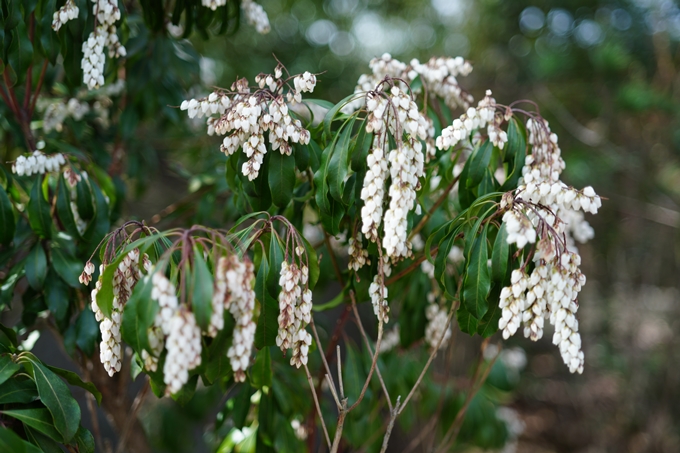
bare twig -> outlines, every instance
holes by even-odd
[[[413,229],[409,235],[409,239],[413,237],[422,229],[433,214],[441,205],[447,198],[450,192],[458,181],[460,177],[460,174],[453,179],[453,180],[440,196],[435,203],[417,225]]]
[[[385,453],[387,449],[389,440],[397,417],[401,411],[401,396],[398,396],[394,408],[390,411],[391,413],[390,419],[385,435],[383,439],[383,443],[381,448],[380,453]]]
[[[128,417],[122,431],[116,452],[117,453],[121,453],[123,452],[128,439],[128,435],[131,427],[135,419],[145,397],[150,387],[149,381],[148,376],[143,387],[138,393],[133,403],[131,408],[131,412]]]
[[[361,334],[364,340],[366,346],[370,354],[373,355],[372,349],[370,345],[370,342],[364,328],[360,317],[358,311],[354,297],[352,297],[352,306],[357,323]],[[376,366],[376,373],[379,379],[382,388],[387,400],[388,406],[390,411],[392,411],[393,407],[390,396],[383,379],[380,370],[378,366]]]
[[[337,391],[326,356],[321,348],[321,344],[317,329],[316,329],[313,317],[311,317],[310,322],[315,341],[316,341],[318,349],[322,359],[329,385],[329,386],[334,394],[337,394]],[[342,390],[342,383],[340,380],[340,391],[341,399],[344,398],[344,393]],[[338,409],[340,409],[339,401],[335,400],[338,406]],[[339,373],[339,379],[341,379],[340,375]]]
[[[306,364],[304,366],[310,388],[322,427],[325,435],[328,447],[329,448],[331,447],[331,443],[329,434],[324,421],[316,391],[313,384],[312,377]]]
[[[422,262],[426,260],[427,258],[425,254],[424,254],[412,262],[409,266],[393,276],[385,282],[385,287],[397,281],[406,275],[418,268]],[[431,250],[430,254],[433,256],[437,254],[438,250],[438,246],[434,246]]]

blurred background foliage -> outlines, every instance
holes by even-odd
[[[597,239],[581,249],[588,281],[581,299],[581,321],[588,366],[581,377],[566,374],[549,342],[512,341],[528,351],[529,361],[515,399],[509,405],[518,411],[523,428],[516,451],[649,452],[679,452],[680,448],[680,368],[671,365],[680,359],[679,227],[680,223],[680,53],[680,10],[675,2],[660,0],[613,1],[609,0],[484,0],[476,1],[454,0],[262,0],[272,22],[272,33],[263,36],[240,29],[231,39],[191,40],[202,57],[198,62],[200,78],[205,86],[229,86],[237,75],[251,77],[274,66],[273,53],[294,73],[306,70],[322,72],[314,96],[337,102],[351,91],[370,58],[386,52],[403,61],[435,55],[463,56],[473,61],[474,73],[461,81],[478,99],[489,86],[500,103],[520,98],[536,101],[560,138],[567,167],[565,180],[577,186],[590,183],[607,199],[600,214],[592,219]],[[209,175],[217,154],[197,136],[184,143],[164,137],[187,167],[162,174],[166,177],[184,179],[196,191],[207,182],[221,184],[220,166]],[[141,215],[156,198],[152,190],[130,208]],[[475,349],[475,341],[458,337],[458,347]],[[451,373],[465,375],[467,368],[460,363]],[[200,203],[195,214],[206,223]]]
[[[548,340],[535,343],[516,338],[509,345],[526,349],[528,361],[519,379],[506,382],[513,372],[490,375],[490,391],[518,414],[510,416],[517,440],[508,447],[520,452],[680,452],[680,368],[671,364],[680,362],[680,243],[677,236],[680,225],[680,53],[680,8],[671,0],[261,0],[273,30],[263,37],[245,25],[211,30],[210,39],[196,32],[180,40],[183,30],[168,26],[147,31],[135,2],[124,2],[129,19],[123,31],[129,58],[118,76],[126,78],[126,92],[113,111],[120,127],[115,138],[104,128],[81,129],[69,118],[65,126],[71,143],[87,143],[99,165],[111,170],[117,190],[133,195],[118,211],[125,218],[142,218],[163,228],[192,222],[221,227],[236,216],[226,191],[223,161],[216,139],[204,136],[202,124],[187,122],[176,107],[184,99],[208,93],[211,86],[229,87],[237,75],[251,78],[276,66],[274,55],[293,73],[308,71],[321,73],[314,97],[337,102],[350,93],[371,57],[387,52],[403,61],[428,59],[431,55],[464,56],[473,62],[474,72],[460,81],[478,100],[489,87],[500,104],[516,99],[535,100],[559,137],[567,167],[565,180],[577,186],[591,184],[606,200],[599,215],[591,219],[597,239],[581,249],[588,282],[580,299],[580,315],[586,362],[584,375],[569,376]],[[145,426],[159,451],[195,451],[220,444],[230,428],[220,424],[239,407],[214,404],[222,395],[214,388],[202,391],[184,408],[168,400],[150,402],[141,409]],[[449,372],[464,385],[480,340],[457,336],[454,362],[440,359],[432,382]],[[46,82],[52,96],[75,94],[81,85],[53,71]],[[403,434],[425,422],[414,415],[404,420],[392,443],[396,452],[410,440]],[[4,134],[5,161],[18,155],[21,134]],[[476,401],[469,413],[470,421],[488,414],[482,401]],[[35,346],[36,354],[53,352],[46,335]],[[276,402],[306,411],[308,399]],[[521,354],[498,364],[521,370]],[[263,405],[256,394],[240,397]],[[332,315],[321,327],[332,328]],[[5,131],[14,127],[3,118]],[[115,159],[122,152],[125,165]],[[494,434],[476,434],[492,440]]]

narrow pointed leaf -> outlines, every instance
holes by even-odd
[[[493,149],[492,143],[488,140],[476,149],[470,158],[470,166],[468,172],[467,177],[464,181],[467,188],[471,189],[480,184],[489,165]]]
[[[250,372],[251,376],[251,382],[253,386],[260,389],[265,386],[270,387],[272,386],[272,374],[271,357],[269,347],[263,347],[257,354],[255,362]]]
[[[283,155],[277,151],[272,150],[269,165],[268,179],[273,203],[278,207],[282,208],[288,205],[293,197],[293,191],[295,184],[295,157]]]
[[[4,452],[19,453],[42,453],[42,451],[37,447],[23,440],[15,433],[9,429],[2,426],[0,426],[0,451]]]
[[[48,409],[44,408],[31,408],[27,409],[23,409],[5,410],[0,412],[4,415],[14,418],[44,434],[56,441],[61,442],[63,441],[62,435],[57,430],[53,424],[52,417]]]
[[[16,225],[11,202],[4,188],[0,184],[0,244],[7,245],[11,242],[14,236]]]
[[[96,399],[98,404],[101,404],[102,395],[101,393],[92,382],[87,382],[83,381],[81,377],[77,374],[73,372],[60,368],[52,366],[47,365],[48,369],[65,379],[69,384],[82,388],[87,391],[91,393]]]
[[[43,286],[47,273],[47,258],[41,242],[37,242],[27,256],[25,266],[26,276],[30,286],[34,289],[39,291]]]
[[[487,228],[485,225],[480,235],[476,238],[470,253],[463,285],[463,301],[468,312],[477,319],[481,319],[488,309],[487,298],[490,288],[490,283],[488,263]]]
[[[507,272],[509,255],[509,245],[507,241],[508,234],[507,231],[506,224],[503,222],[496,237],[492,253],[492,278],[494,282],[502,283]]]
[[[140,355],[143,349],[151,352],[148,336],[148,329],[153,325],[156,314],[159,309],[158,303],[151,299],[151,293],[153,286],[150,276],[145,276],[142,280],[137,283],[130,298],[125,306],[122,321],[121,333],[124,340]]]
[[[212,314],[213,279],[211,274],[199,248],[194,249],[194,261],[192,271],[192,310],[195,315],[197,323],[203,331],[207,330],[210,323],[210,319]]]
[[[20,365],[14,362],[11,358],[9,354],[4,354],[0,356],[0,384],[4,383],[20,369]]]
[[[27,209],[30,225],[34,232],[40,236],[49,239],[51,235],[52,220],[50,212],[50,205],[43,196],[41,180],[36,180],[33,185],[30,196]]]

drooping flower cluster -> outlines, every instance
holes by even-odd
[[[257,32],[261,34],[267,34],[271,29],[268,16],[261,5],[251,0],[243,0],[241,3],[241,7],[249,24],[254,27]]]
[[[284,261],[281,268],[279,283],[281,290],[278,296],[280,312],[278,319],[279,327],[276,343],[284,353],[289,348],[293,348],[293,354],[290,363],[298,368],[307,364],[309,347],[312,340],[311,336],[304,327],[311,321],[312,297],[312,292],[307,286],[309,274],[308,266],[304,265],[299,266],[295,263]]]
[[[447,345],[451,335],[451,330],[448,321],[447,311],[434,301],[432,301],[426,308],[426,317],[428,321],[425,331],[425,341],[432,349],[437,348],[438,343],[440,349]]]
[[[385,277],[388,277],[391,273],[391,267],[387,256],[383,256],[382,261],[378,263],[379,269],[372,282],[369,286],[369,293],[375,314],[379,321],[386,323],[389,323],[389,306],[387,301],[388,293],[388,289],[385,284]]]
[[[371,241],[378,242],[380,222],[384,222],[384,235],[382,239],[382,245],[388,257],[397,260],[411,255],[411,245],[408,240],[407,227],[408,213],[415,208],[416,191],[420,188],[420,178],[423,174],[424,158],[421,140],[427,140],[430,123],[419,111],[417,106],[411,97],[397,86],[392,86],[389,92],[371,91],[366,94],[366,106],[369,113],[366,122],[366,131],[375,135],[373,148],[367,158],[368,169],[365,176],[361,195],[364,205],[361,212],[362,218],[362,233]],[[390,200],[389,206],[383,218],[384,186],[388,170],[390,178],[389,194]],[[388,133],[394,138],[397,147],[387,153],[389,144]]]
[[[82,47],[83,57],[81,63],[81,67],[83,71],[83,83],[91,90],[104,85],[104,68],[105,62],[104,47],[108,48],[109,58],[126,57],[126,49],[119,41],[115,23],[120,19],[121,15],[117,0],[91,0],[94,4],[92,13],[96,18],[96,26],[89,36],[83,43]]]
[[[227,1],[228,0],[201,0],[202,6],[209,8],[214,11],[219,7],[224,6],[226,5]]]
[[[254,341],[256,326],[253,320],[253,313],[255,306],[255,293],[253,289],[254,273],[254,266],[250,260],[240,261],[236,255],[232,255],[227,258],[220,258],[218,265],[218,272],[223,271],[227,288],[220,313],[223,313],[225,308],[229,310],[236,322],[233,334],[232,344],[227,352],[234,374],[234,378],[238,383],[246,380],[245,372],[250,362],[250,358]]]
[[[407,89],[405,82],[412,85],[418,77],[426,88],[429,95],[435,95],[441,97],[449,108],[454,109],[460,106],[466,108],[473,102],[472,96],[463,90],[458,83],[457,76],[467,76],[472,70],[472,65],[461,57],[449,58],[441,58],[433,57],[425,64],[414,58],[408,65],[394,58],[386,52],[381,57],[372,59],[369,64],[372,74],[364,74],[360,76],[355,89],[355,94],[363,93],[376,90],[378,86],[386,77],[400,80],[397,85],[403,90]],[[363,97],[358,97],[342,109],[344,113],[349,113],[363,106],[365,101]],[[418,93],[423,89],[415,87],[414,92]]]
[[[543,336],[544,318],[556,327],[552,342],[558,346],[563,359],[571,372],[583,372],[584,359],[576,314],[578,307],[578,294],[585,283],[585,276],[579,271],[580,257],[574,245],[574,239],[582,242],[592,237],[592,229],[584,219],[583,212],[597,213],[602,201],[590,186],[580,191],[560,181],[560,174],[565,167],[558,144],[557,136],[550,131],[547,121],[539,118],[526,121],[532,153],[527,156],[518,188],[504,195],[501,202],[501,208],[506,210],[502,218],[508,234],[507,241],[521,249],[530,244],[536,244],[533,253],[534,269],[529,277],[522,268],[514,270],[511,277],[511,286],[502,289],[500,299],[502,315],[499,325],[505,339],[514,334],[523,323],[525,336],[535,341]]]
[[[351,237],[348,242],[349,243],[348,250],[349,259],[348,268],[351,270],[357,271],[366,264],[370,264],[370,260],[368,258],[368,251],[363,248],[362,241],[361,233],[357,233],[357,237]]]
[[[79,11],[78,6],[74,2],[74,0],[67,0],[65,4],[58,10],[53,14],[53,18],[52,27],[54,31],[58,32],[62,25],[63,25],[70,20],[77,18]]]
[[[98,306],[97,295],[101,289],[104,272],[104,265],[100,266],[100,278],[91,293],[91,307],[99,324],[102,340],[100,344],[100,359],[110,377],[120,370],[122,365],[121,327],[123,310],[136,284],[143,276],[139,267],[140,253],[139,249],[133,249],[121,260],[113,275],[113,296],[111,316],[107,318]],[[81,281],[86,280],[83,275],[91,275],[91,263],[87,262]],[[152,264],[144,254],[142,267],[149,270]]]
[[[43,130],[47,133],[53,130],[61,132],[63,128],[63,124],[66,119],[70,117],[79,122],[90,110],[90,105],[86,102],[82,102],[75,98],[71,98],[66,102],[56,102],[52,103],[46,108],[43,121]]]
[[[167,355],[163,367],[164,381],[167,386],[166,393],[171,394],[177,393],[189,379],[189,371],[195,368],[201,364],[201,332],[196,322],[194,314],[184,306],[180,306],[169,321],[169,330],[166,341]]]
[[[46,172],[54,172],[59,170],[61,166],[65,164],[66,160],[63,154],[59,153],[51,155],[47,155],[37,150],[27,157],[22,155],[18,157],[14,164],[12,166],[12,172],[19,176],[30,176],[34,174],[43,174]]]
[[[258,177],[267,149],[267,143],[264,137],[264,132],[269,132],[269,142],[271,150],[278,150],[283,154],[290,155],[292,151],[291,143],[308,144],[310,137],[309,131],[303,128],[301,122],[291,116],[286,101],[290,103],[301,102],[301,92],[313,92],[316,82],[314,74],[306,72],[293,78],[295,88],[284,93],[284,88],[289,87],[288,80],[282,78],[283,68],[278,65],[274,74],[260,74],[256,78],[259,88],[252,93],[246,79],[239,79],[231,87],[231,91],[219,90],[215,91],[205,98],[182,101],[180,108],[187,111],[190,118],[207,116],[208,135],[225,135],[220,150],[228,155],[233,155],[240,147],[249,159],[242,166],[242,174],[252,180]]]
[[[383,336],[380,345],[379,353],[385,353],[390,351],[397,347],[400,343],[400,329],[398,323],[395,327],[387,331]]]
[[[442,130],[442,134],[436,139],[436,147],[441,150],[450,148],[462,141],[467,140],[474,131],[487,126],[487,133],[491,142],[496,146],[502,149],[507,140],[507,133],[500,128],[503,117],[495,114],[496,104],[495,99],[491,97],[491,91],[487,90],[486,95],[478,104],[477,108],[471,107],[467,108],[466,112],[453,121],[451,125]]]

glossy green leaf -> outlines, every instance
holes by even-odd
[[[277,151],[273,151],[270,158],[268,175],[269,185],[273,202],[277,207],[282,208],[289,204],[293,196],[293,191],[295,184],[295,159],[291,156],[284,155]]]
[[[501,191],[508,191],[516,188],[524,165],[526,154],[526,141],[524,135],[515,119],[514,118],[509,121],[507,133],[508,137],[508,141],[506,145],[504,161],[508,163],[508,175],[504,183],[501,188]]]
[[[9,354],[2,354],[0,357],[0,384],[4,383],[20,369],[20,365],[14,362],[11,358]]]
[[[24,430],[26,434],[26,438],[34,445],[40,448],[43,453],[63,453],[60,443],[56,441],[48,436],[35,429],[30,427],[26,424],[24,424]]]
[[[278,320],[279,308],[277,300],[272,297],[268,292],[266,292],[264,301],[260,301],[260,313],[257,324],[254,343],[256,348],[260,349],[268,346],[272,346],[276,345],[276,338],[278,331]]]
[[[260,390],[263,386],[270,387],[272,386],[272,372],[271,357],[269,347],[265,347],[258,351],[255,362],[250,370],[251,384]]]
[[[349,167],[349,156],[351,137],[353,126],[355,121],[354,118],[345,124],[343,129],[337,140],[331,157],[328,164],[327,175],[330,194],[336,201],[341,202]]]
[[[284,258],[284,251],[281,243],[276,234],[272,234],[270,237],[269,246],[269,254],[266,273],[262,278],[266,278],[267,289],[269,294],[277,298],[280,291],[279,281],[281,268]],[[261,269],[259,268],[256,281],[259,281]],[[261,298],[259,302],[263,302]]]
[[[101,404],[102,395],[101,393],[92,382],[87,382],[83,381],[81,377],[77,374],[71,371],[56,367],[47,365],[46,366],[48,369],[63,378],[71,385],[79,387],[91,393],[96,399],[98,404]]]
[[[307,263],[309,271],[308,282],[308,287],[312,290],[316,287],[320,274],[320,267],[318,261],[318,257],[316,251],[312,245],[302,235],[302,240],[305,250],[307,257],[306,265]]]
[[[30,408],[26,409],[17,409],[0,411],[4,415],[14,418],[44,434],[56,441],[62,442],[63,440],[62,436],[53,424],[52,417],[49,410],[45,408]]]
[[[331,137],[331,125],[335,118],[343,107],[353,100],[358,95],[353,93],[354,94],[349,95],[335,105],[333,108],[329,109],[324,118],[324,133],[326,137]]]
[[[477,328],[477,333],[484,338],[488,338],[498,331],[498,324],[501,317],[502,311],[499,305],[500,291],[500,285],[495,285],[492,289],[488,298],[490,305],[488,310],[482,319],[479,320]]]
[[[57,199],[56,203],[58,216],[61,223],[69,234],[74,238],[80,238],[81,236],[76,224],[71,205],[70,191],[64,178],[63,175],[59,178],[57,193]]]
[[[47,306],[54,316],[60,326],[67,318],[69,305],[69,287],[63,280],[54,270],[53,268],[50,268],[47,275],[47,285],[45,285],[45,301]]]
[[[7,245],[11,243],[14,236],[16,224],[13,211],[12,205],[5,189],[0,184],[0,244]]]
[[[159,308],[158,303],[150,298],[153,287],[151,276],[145,276],[142,280],[137,283],[128,301],[125,306],[123,314],[121,332],[123,340],[131,346],[133,350],[140,354],[144,350],[151,352],[148,336],[148,329],[153,326],[154,320]]]
[[[51,234],[52,220],[50,212],[50,205],[43,196],[41,180],[37,179],[33,184],[31,191],[27,209],[28,213],[29,221],[31,227],[35,233],[44,238],[50,238]]]
[[[28,67],[31,65],[33,57],[33,49],[32,40],[29,39],[27,27],[22,20],[11,33],[13,37],[8,54],[8,63],[17,75],[16,83],[19,84],[25,79]]]
[[[502,223],[495,240],[492,252],[492,271],[491,275],[494,282],[501,283],[504,281],[508,269],[509,251],[510,247],[507,241],[508,234],[507,231],[506,224]]]
[[[461,304],[458,310],[456,315],[459,327],[461,331],[467,334],[472,335],[476,334],[478,324],[478,320]]]
[[[73,437],[77,431],[80,423],[81,414],[79,405],[72,396],[66,384],[53,372],[45,366],[31,353],[23,353],[20,357],[20,361],[25,364],[29,365],[41,400],[52,415],[56,429],[60,432],[63,437],[65,442],[69,442]]]
[[[205,332],[208,328],[212,312],[213,281],[212,275],[202,254],[201,250],[197,247],[194,251],[194,260],[192,268],[192,283],[191,287],[192,301],[192,310],[195,315],[197,324]]]
[[[228,349],[231,344],[235,322],[233,317],[229,312],[224,312],[224,328],[218,332],[217,336],[211,341],[208,347],[208,360],[204,375],[209,383],[214,383],[220,379],[226,378],[233,373],[227,353]]]
[[[50,255],[52,263],[52,267],[57,274],[70,286],[77,289],[82,288],[82,286],[79,281],[79,277],[83,269],[83,264],[76,258],[65,248],[55,241],[51,241]]]
[[[464,181],[467,188],[470,189],[479,185],[483,178],[489,165],[493,149],[493,145],[489,139],[480,146],[481,147],[476,148],[471,157],[469,157],[470,166],[468,172],[467,177]]]
[[[15,378],[7,379],[4,383],[0,384],[0,404],[8,404],[13,403],[26,404],[35,401],[38,397],[37,389],[33,380],[27,378],[22,380]]]
[[[85,309],[80,312],[76,321],[75,327],[76,337],[76,344],[86,355],[91,356],[94,354],[95,348],[99,340],[100,336],[99,324],[96,320],[94,313],[90,309]]]
[[[333,150],[333,145],[329,144],[323,151],[321,155],[320,166],[316,173],[314,175],[313,181],[316,189],[315,198],[316,204],[322,212],[327,213],[331,211],[331,202],[328,196],[329,188],[329,180],[327,177],[329,163]]]
[[[463,285],[463,301],[468,312],[477,319],[481,319],[488,309],[487,297],[490,289],[490,280],[488,262],[487,227],[482,228],[482,233],[475,239],[467,261],[466,272]]]
[[[78,448],[78,453],[94,453],[95,449],[95,443],[94,438],[91,432],[83,427],[81,425],[78,430],[74,439]]]
[[[26,258],[25,269],[27,279],[31,287],[37,291],[42,289],[47,273],[47,258],[42,243],[38,242],[34,246]]]
[[[43,453],[39,448],[23,440],[15,433],[9,429],[2,426],[0,426],[0,451],[4,452],[19,453]]]

